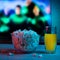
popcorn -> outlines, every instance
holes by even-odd
[[[24,29],[22,32],[19,28],[19,30],[13,32],[12,35],[12,41],[16,49],[19,49],[23,51],[32,51],[36,49],[36,48],[39,44],[39,40],[40,36],[34,31],[32,30],[28,30]],[[14,35],[15,39],[13,37]],[[14,42],[15,42],[15,43],[14,44]],[[19,43],[16,43],[17,42]],[[18,46],[18,47],[17,48],[17,46]]]

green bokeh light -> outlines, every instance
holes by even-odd
[[[34,25],[36,24],[36,19],[32,19],[31,23]]]
[[[15,15],[13,15],[10,17],[14,23],[19,24],[23,23],[25,19],[25,17],[18,17],[18,16],[14,14]]]
[[[9,27],[5,25],[2,25],[0,28],[0,32],[7,32],[9,29]]]
[[[28,11],[27,7],[22,7],[21,12],[22,16],[23,15],[28,13]]]
[[[28,18],[27,17],[27,22],[29,22],[34,25],[36,24],[36,19]]]
[[[8,24],[10,21],[10,19],[6,17],[2,17],[1,20],[4,24]]]
[[[32,18],[27,18],[27,21],[30,22],[31,22]]]
[[[48,15],[42,17],[40,17],[39,20],[42,20],[44,22],[50,20],[50,16]]]
[[[40,17],[39,20],[42,20],[44,23],[46,21],[45,17]]]

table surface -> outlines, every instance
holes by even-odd
[[[4,54],[0,54],[0,60],[60,60],[60,45],[57,45],[56,50],[57,51],[53,54],[50,54],[46,53],[45,46],[43,45],[39,45],[36,50],[37,52],[36,51],[36,56],[33,56],[34,53],[24,54],[16,54],[11,56]],[[0,44],[0,49],[8,49],[6,48],[10,49],[14,49],[14,48],[13,44]],[[39,57],[39,55],[42,55],[42,57]]]

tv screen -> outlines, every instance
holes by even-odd
[[[21,29],[22,30],[27,29],[28,30],[32,30],[38,33],[39,35],[44,36],[45,31],[44,33],[44,31],[46,26],[51,26],[51,21],[50,6],[50,1],[48,0],[0,0],[0,41],[5,41],[3,42],[11,41],[9,42],[13,41],[11,39],[11,33],[17,30]]]

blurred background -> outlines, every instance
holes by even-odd
[[[25,11],[26,11],[26,9],[25,10],[23,9],[26,3],[26,0],[0,0],[0,43],[11,43],[13,41],[11,40],[11,35],[10,35],[14,31],[19,29],[16,29],[14,30],[15,27],[12,28],[11,30],[12,25],[9,25],[14,23],[11,23],[10,16],[13,15],[15,12],[16,5],[20,5],[22,7],[22,14],[24,14]],[[56,4],[56,0],[52,6],[53,1],[50,0],[32,0],[32,2],[36,5],[37,5],[40,11],[40,9],[42,14],[41,14],[42,15],[41,21],[43,22],[43,24],[45,24],[45,26],[44,26],[45,27],[45,26],[50,26],[51,27],[51,26],[57,27],[57,24],[56,24],[56,17],[58,17],[56,16],[56,17],[54,15],[57,15],[55,14],[55,10],[57,10],[56,8],[58,8],[57,5],[55,5]],[[41,33],[40,34],[41,30],[39,29],[39,30],[36,30],[36,28],[39,26],[35,27],[33,26],[33,24],[31,24],[31,25],[29,23],[27,25],[30,25],[30,26],[26,26],[27,27],[27,29],[31,29],[37,32],[39,35],[41,35]],[[44,30],[42,25],[40,25],[42,30],[43,29]],[[57,32],[58,38],[59,38],[59,36]],[[12,26],[15,26],[17,23]],[[50,10],[53,10],[50,12]],[[43,42],[43,39],[42,39],[42,42]],[[34,29],[32,29],[34,27]],[[39,22],[37,23],[38,24]],[[24,24],[24,23],[21,23]],[[22,28],[19,28],[22,29]],[[40,32],[37,31],[40,31]],[[53,9],[53,8],[55,8]],[[59,19],[57,18],[57,19]],[[16,20],[16,21],[18,21]],[[44,33],[42,32],[44,34]],[[54,6],[55,6],[55,7]],[[24,11],[23,10],[24,10]],[[54,15],[53,15],[54,14]],[[52,15],[53,15],[53,16]],[[28,18],[28,17],[27,17]],[[19,26],[18,27],[19,27]],[[33,27],[32,26],[33,26]],[[25,29],[25,28],[24,28]],[[57,31],[58,32],[58,31]]]

